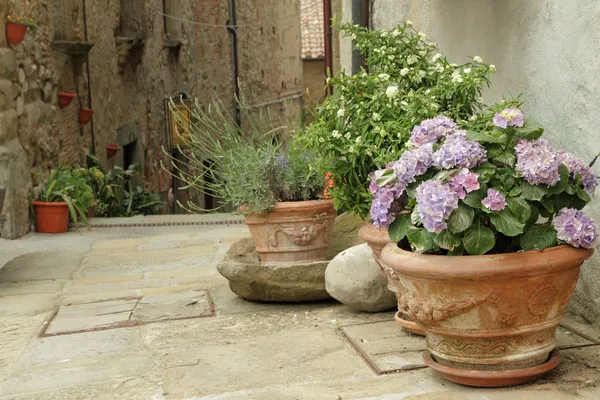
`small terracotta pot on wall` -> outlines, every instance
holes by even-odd
[[[8,43],[13,44],[17,44],[21,43],[24,39],[27,28],[27,25],[21,24],[19,23],[7,22],[6,27],[6,39]]]
[[[34,207],[35,212],[36,230],[41,233],[62,233],[68,231],[69,217],[69,210],[66,202],[41,202],[33,201],[32,204]]]
[[[114,157],[118,152],[120,150],[120,146],[119,146],[115,144],[109,144],[107,147],[107,157],[110,158]]]
[[[79,113],[79,122],[81,125],[85,125],[89,123],[91,119],[94,112],[94,110],[92,109],[84,108],[80,108]]]
[[[313,200],[311,201],[287,202],[278,202],[268,213],[246,215],[245,222],[248,226],[256,245],[256,249],[262,263],[309,262],[326,260],[334,221],[337,214],[331,200]],[[248,208],[242,205],[239,212],[243,212]]]
[[[62,92],[59,92],[59,106],[62,108],[69,106],[74,98],[77,97],[77,94],[73,92],[64,91],[60,91]]]
[[[400,310],[413,319],[426,333],[428,354],[424,355],[425,362],[451,381],[473,386],[508,386],[532,380],[556,366],[559,360],[558,351],[553,351],[556,345],[555,334],[577,282],[581,264],[594,253],[592,249],[578,249],[564,245],[539,251],[473,256],[454,256],[422,255],[403,250],[393,243],[383,249],[380,260],[394,287]]]
[[[359,237],[366,242],[371,249],[376,260],[381,266],[380,259],[383,248],[388,244],[393,243],[389,236],[388,229],[386,228],[376,228],[373,224],[369,223],[363,226],[359,231]],[[400,311],[398,311],[395,316],[395,321],[406,330],[417,335],[424,336],[425,332],[414,322],[406,315]],[[393,292],[397,291],[398,287],[394,285],[392,280],[383,267],[382,269],[382,273],[388,280],[388,288]]]

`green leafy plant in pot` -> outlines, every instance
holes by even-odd
[[[76,227],[79,218],[90,228],[85,214],[93,202],[93,196],[92,189],[83,176],[73,173],[70,167],[62,164],[50,171],[47,183],[38,195],[37,200],[32,202],[35,211],[36,225],[37,231],[43,233],[59,233],[68,231],[69,216]]]
[[[269,115],[253,111],[241,104],[243,128],[226,112],[219,101],[215,100],[205,112],[198,104],[190,111],[192,119],[189,135],[182,136],[186,150],[180,150],[185,156],[185,161],[172,160],[172,173],[190,187],[219,199],[221,205],[208,210],[192,202],[179,205],[193,212],[215,211],[231,206],[244,215],[256,245],[256,249],[263,263],[280,262],[315,261],[325,259],[335,213],[331,200],[321,198],[324,192],[325,180],[319,165],[322,161],[316,154],[301,148],[293,141],[294,137],[287,127],[275,125]],[[292,137],[291,143],[284,147],[282,139]]]
[[[414,320],[427,336],[426,363],[451,380],[472,386],[504,386],[526,382],[554,368],[559,360],[555,337],[556,328],[564,313],[578,279],[580,266],[593,253],[598,234],[598,226],[580,210],[588,203],[597,185],[597,177],[590,165],[572,154],[557,150],[542,136],[543,130],[533,119],[525,119],[518,101],[504,101],[491,107],[487,112],[478,114],[462,125],[443,115],[423,121],[413,129],[406,153],[373,175],[370,186],[373,197],[371,213],[376,226],[388,227],[390,237],[394,242],[383,249],[380,260],[398,300],[399,310]]]

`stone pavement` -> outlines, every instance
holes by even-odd
[[[0,308],[0,400],[15,399],[116,399],[120,400],[245,399],[269,400],[294,399],[463,400],[600,399],[600,346],[593,345],[600,339],[599,332],[572,319],[559,333],[560,344],[570,348],[561,351],[563,362],[550,375],[532,384],[510,389],[473,389],[446,382],[421,365],[419,356],[424,340],[405,334],[391,322],[394,313],[365,314],[353,311],[333,301],[308,304],[264,304],[247,302],[235,296],[214,267],[232,242],[248,235],[245,225],[225,225],[102,228],[59,235],[30,235],[14,242],[0,241]],[[403,367],[406,371],[387,373]]]

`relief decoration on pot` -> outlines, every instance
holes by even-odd
[[[329,221],[322,221],[324,222],[303,226],[289,226],[276,224],[272,226],[272,233],[269,242],[272,247],[277,247],[279,244],[279,234],[282,233],[288,237],[292,243],[298,246],[303,246],[307,245],[321,232],[326,232]]]

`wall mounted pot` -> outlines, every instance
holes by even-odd
[[[95,111],[92,109],[84,108],[80,108],[79,113],[79,124],[84,125],[88,124],[92,117],[93,112]]]
[[[59,106],[62,108],[69,106],[74,98],[77,97],[77,94],[73,92],[66,91],[63,91],[59,92]]]
[[[6,27],[6,39],[8,43],[13,44],[17,44],[21,43],[24,39],[27,28],[27,25],[18,23],[7,22]]]
[[[41,233],[62,233],[68,231],[69,217],[69,209],[66,202],[41,202],[33,201],[32,204],[34,207],[35,212],[36,230]]]
[[[115,144],[109,144],[107,147],[107,157],[110,158],[114,157],[120,149],[120,146],[119,146]]]
[[[256,245],[256,250],[262,263],[310,262],[315,261],[322,261],[327,259],[327,250],[329,246],[334,220],[337,214],[331,200],[313,200],[309,201],[287,202],[279,202],[267,213],[246,215],[245,220]],[[246,206],[242,206],[239,211],[243,213],[248,210]]]
[[[386,228],[378,228],[370,223],[366,223],[359,231],[359,237],[366,242],[371,249],[376,260],[381,266],[380,259],[383,248],[388,244],[393,243],[389,236],[388,229]],[[395,321],[406,330],[417,335],[424,336],[425,332],[403,312],[398,311],[395,316]],[[383,275],[388,279],[388,289],[396,294],[397,298],[400,294],[396,292],[402,289],[395,284],[391,277],[387,274],[385,269],[381,268]]]
[[[564,245],[538,251],[472,256],[447,256],[418,254],[403,250],[393,243],[386,246],[381,253],[381,264],[391,278],[390,284],[401,288],[397,291],[399,310],[409,315],[426,333],[428,354],[424,357],[429,365],[442,372],[443,376],[456,382],[476,386],[508,386],[533,380],[557,365],[556,354],[551,354],[556,345],[555,333],[577,282],[581,264],[593,254],[593,249],[578,249]],[[497,380],[499,371],[512,371],[501,380]],[[477,380],[465,380],[465,376],[477,376]]]

